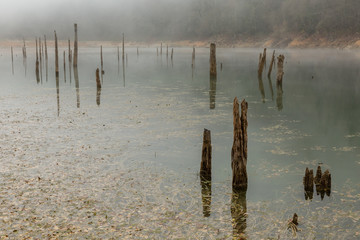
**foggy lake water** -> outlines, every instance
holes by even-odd
[[[101,91],[96,90],[95,70],[100,67],[100,48],[79,48],[78,79],[74,75],[74,68],[70,72],[66,54],[66,83],[63,72],[63,59],[61,53],[58,96],[55,77],[53,48],[49,48],[48,77],[42,65],[42,77],[38,84],[35,75],[35,50],[30,48],[24,65],[20,49],[14,49],[14,74],[12,74],[10,50],[2,47],[0,59],[1,78],[0,83],[0,235],[15,239],[30,236],[36,238],[70,238],[157,239],[174,238],[197,239],[226,239],[234,237],[246,237],[250,239],[292,239],[292,231],[287,229],[288,220],[296,213],[299,217],[299,230],[296,234],[299,239],[360,239],[360,107],[360,52],[344,50],[276,50],[276,55],[285,54],[282,90],[276,83],[276,68],[269,80],[264,73],[262,80],[257,77],[258,55],[263,49],[217,49],[217,80],[209,80],[209,48],[196,48],[195,69],[191,67],[192,48],[174,48],[173,61],[163,48],[162,55],[157,56],[156,48],[138,48],[126,48],[127,57],[118,61],[117,48],[103,48],[104,72]],[[244,196],[232,196],[231,150],[233,138],[233,97],[248,101],[248,190]],[[331,193],[322,197],[314,192],[313,199],[305,199],[303,181],[306,167],[315,171],[319,163],[323,171],[329,169],[332,179]],[[204,187],[200,183],[199,174],[203,128],[211,130],[212,146],[212,183]],[[268,49],[267,74],[272,49]],[[231,211],[234,204],[241,211]]]

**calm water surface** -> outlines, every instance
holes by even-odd
[[[195,69],[191,68],[191,48],[175,48],[173,62],[164,51],[162,56],[156,56],[156,48],[139,48],[139,56],[134,48],[127,49],[127,59],[118,61],[115,48],[104,48],[104,72],[101,91],[96,90],[95,71],[100,65],[99,48],[80,48],[78,71],[70,70],[66,55],[66,81],[64,77],[62,53],[60,59],[59,88],[56,87],[53,49],[49,49],[48,76],[44,62],[38,84],[35,75],[35,49],[28,49],[28,59],[23,63],[21,49],[15,49],[14,75],[11,70],[10,49],[0,48],[0,121],[1,125],[0,138],[0,235],[15,238],[30,236],[37,238],[96,238],[161,239],[168,238],[225,239],[242,236],[251,239],[285,239],[293,237],[291,230],[287,230],[287,221],[296,212],[299,216],[299,231],[295,236],[300,239],[360,239],[360,122],[360,52],[343,50],[275,50],[285,56],[283,90],[276,85],[276,68],[270,78],[257,79],[257,59],[261,49],[217,49],[218,76],[216,80],[209,78],[209,49],[196,49]],[[232,104],[234,97],[248,100],[248,168],[249,186],[247,192],[240,196],[232,194],[230,157],[233,134]],[[319,163],[323,170],[329,169],[332,177],[331,195],[322,197],[314,192],[313,200],[305,200],[302,180],[306,167],[316,170]],[[213,153],[212,184],[201,185],[198,174],[201,160],[202,135],[204,127],[211,130]],[[268,51],[267,72],[272,50]]]

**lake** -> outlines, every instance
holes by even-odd
[[[360,67],[360,52],[356,50],[293,50],[276,49],[276,55],[284,54],[285,58],[282,90],[276,83],[276,68],[269,79],[264,72],[262,79],[257,78],[258,55],[263,49],[217,49],[217,79],[209,79],[209,48],[196,48],[195,68],[191,67],[192,48],[174,48],[173,61],[163,48],[163,55],[157,55],[156,47],[142,48],[126,48],[126,58],[118,60],[116,47],[103,48],[104,68],[101,91],[96,89],[95,72],[100,66],[100,48],[79,48],[78,71],[70,70],[66,52],[66,78],[63,69],[63,52],[66,48],[60,48],[60,76],[56,85],[53,48],[49,48],[48,75],[44,64],[38,83],[35,74],[35,48],[29,48],[27,60],[23,61],[21,49],[14,49],[14,75],[12,71],[10,48],[0,48],[0,124],[0,236],[16,239],[27,237],[40,238],[164,239],[168,238],[191,239],[292,239],[360,239]],[[233,139],[233,101],[235,97],[248,101],[248,191],[238,196],[232,193],[231,151]],[[332,178],[331,193],[322,196],[315,191],[311,200],[304,195],[303,178],[307,167],[316,171],[319,164],[324,172],[328,168]],[[212,146],[212,183],[201,184],[199,175],[203,128],[211,130]],[[298,233],[288,229],[288,222],[296,212],[299,217]],[[267,73],[273,49],[268,49]]]

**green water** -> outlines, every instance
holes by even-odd
[[[287,227],[287,221],[296,212],[299,216],[297,239],[355,239],[360,237],[360,173],[360,107],[360,52],[344,50],[276,50],[277,54],[285,54],[284,78],[281,92],[276,84],[276,68],[269,80],[265,73],[261,81],[257,77],[257,59],[261,49],[217,49],[217,80],[209,80],[209,49],[196,49],[195,69],[191,68],[191,48],[175,48],[173,61],[164,52],[162,56],[156,56],[156,48],[140,48],[138,57],[135,48],[127,49],[127,60],[118,62],[116,48],[104,48],[104,72],[101,92],[96,90],[95,71],[100,65],[99,48],[80,48],[77,81],[66,60],[66,83],[61,56],[58,96],[56,86],[53,49],[49,49],[48,77],[43,64],[41,81],[36,82],[34,49],[29,49],[25,68],[20,49],[15,49],[14,75],[11,70],[10,49],[1,49],[0,64],[0,124],[0,235],[18,239],[22,237],[145,239],[183,238],[188,239],[225,239],[242,236],[252,239],[292,239],[292,233]],[[248,101],[248,190],[244,196],[232,195],[230,157],[233,134],[232,104],[234,97]],[[329,169],[332,176],[331,194],[321,199],[315,190],[313,200],[305,200],[302,180],[306,167],[316,170],[319,162],[323,170]],[[211,193],[208,185],[202,188],[198,174],[201,160],[202,135],[204,127],[212,131],[212,174]],[[268,49],[267,72],[272,50]],[[238,213],[231,211],[231,205],[239,209]]]

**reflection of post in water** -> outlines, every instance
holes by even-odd
[[[272,100],[272,102],[274,98],[274,94],[272,84],[271,76],[268,76],[269,86],[271,94]]]
[[[173,54],[174,52],[172,47],[171,52],[171,62],[173,68]]]
[[[25,77],[26,75],[27,67],[27,63],[26,58],[27,60],[26,52],[26,48],[25,39],[23,39],[23,46],[22,50],[23,56],[23,64],[25,71]]]
[[[46,35],[44,35],[45,51],[45,61],[46,81],[48,81],[48,57],[47,46]]]
[[[75,86],[76,90],[77,104],[77,108],[80,108],[80,96],[79,83],[78,68],[76,67],[73,68],[74,72]]]
[[[96,79],[97,91],[96,98],[96,102],[98,106],[100,105],[100,101],[101,89],[101,83],[99,75],[99,70],[97,67],[96,72]]]
[[[63,59],[64,73],[64,81],[66,84],[66,64],[65,55],[65,51],[63,51]]]
[[[203,137],[202,156],[201,164],[200,169],[200,176],[202,191],[201,189],[203,207],[203,211],[204,217],[209,217],[210,215],[211,197],[211,163],[212,153],[211,138],[211,134],[210,130],[204,129]]]
[[[120,56],[119,45],[117,48],[117,52],[118,66],[118,74],[119,76],[120,68]]]
[[[37,37],[36,40],[36,68],[35,70],[36,74],[36,78],[38,84],[40,82],[39,69],[39,65],[38,52],[38,48]]]
[[[236,239],[246,239],[245,231],[247,226],[246,222],[247,218],[247,209],[246,194],[246,190],[242,191],[237,191],[233,190],[231,200],[231,213],[233,229],[233,237]]]
[[[315,186],[316,184],[316,189],[317,195],[321,194],[321,199],[322,201],[325,195],[325,194],[330,197],[331,191],[331,175],[329,171],[330,170],[326,170],[323,174],[319,165],[318,167],[315,179],[314,180]]]
[[[305,200],[311,199],[310,200],[314,199],[313,198],[314,186],[314,177],[312,168],[310,171],[308,168],[306,168],[305,175],[303,179],[304,189]]]
[[[60,109],[60,102],[59,87],[59,74],[56,74],[56,83],[57,99],[57,111],[59,117]]]
[[[72,53],[70,45],[70,39],[68,39],[68,55],[69,69],[69,73],[70,85],[71,83],[71,69],[72,57]]]
[[[276,101],[277,107],[279,111],[283,109],[283,96],[282,81],[277,81],[276,85],[277,87],[277,94]]]
[[[123,76],[123,85],[125,88],[125,63],[123,60],[122,62]]]
[[[261,94],[262,98],[262,102],[265,103],[265,93],[262,77],[262,75],[258,75],[259,90]]]
[[[215,75],[210,75],[210,88],[209,92],[210,98],[210,109],[215,109],[216,95],[216,90],[217,76]]]
[[[43,66],[42,61],[42,51],[41,44],[42,46],[41,42],[41,38],[39,36],[39,52],[40,66],[40,74],[41,84],[42,82],[42,64]]]

